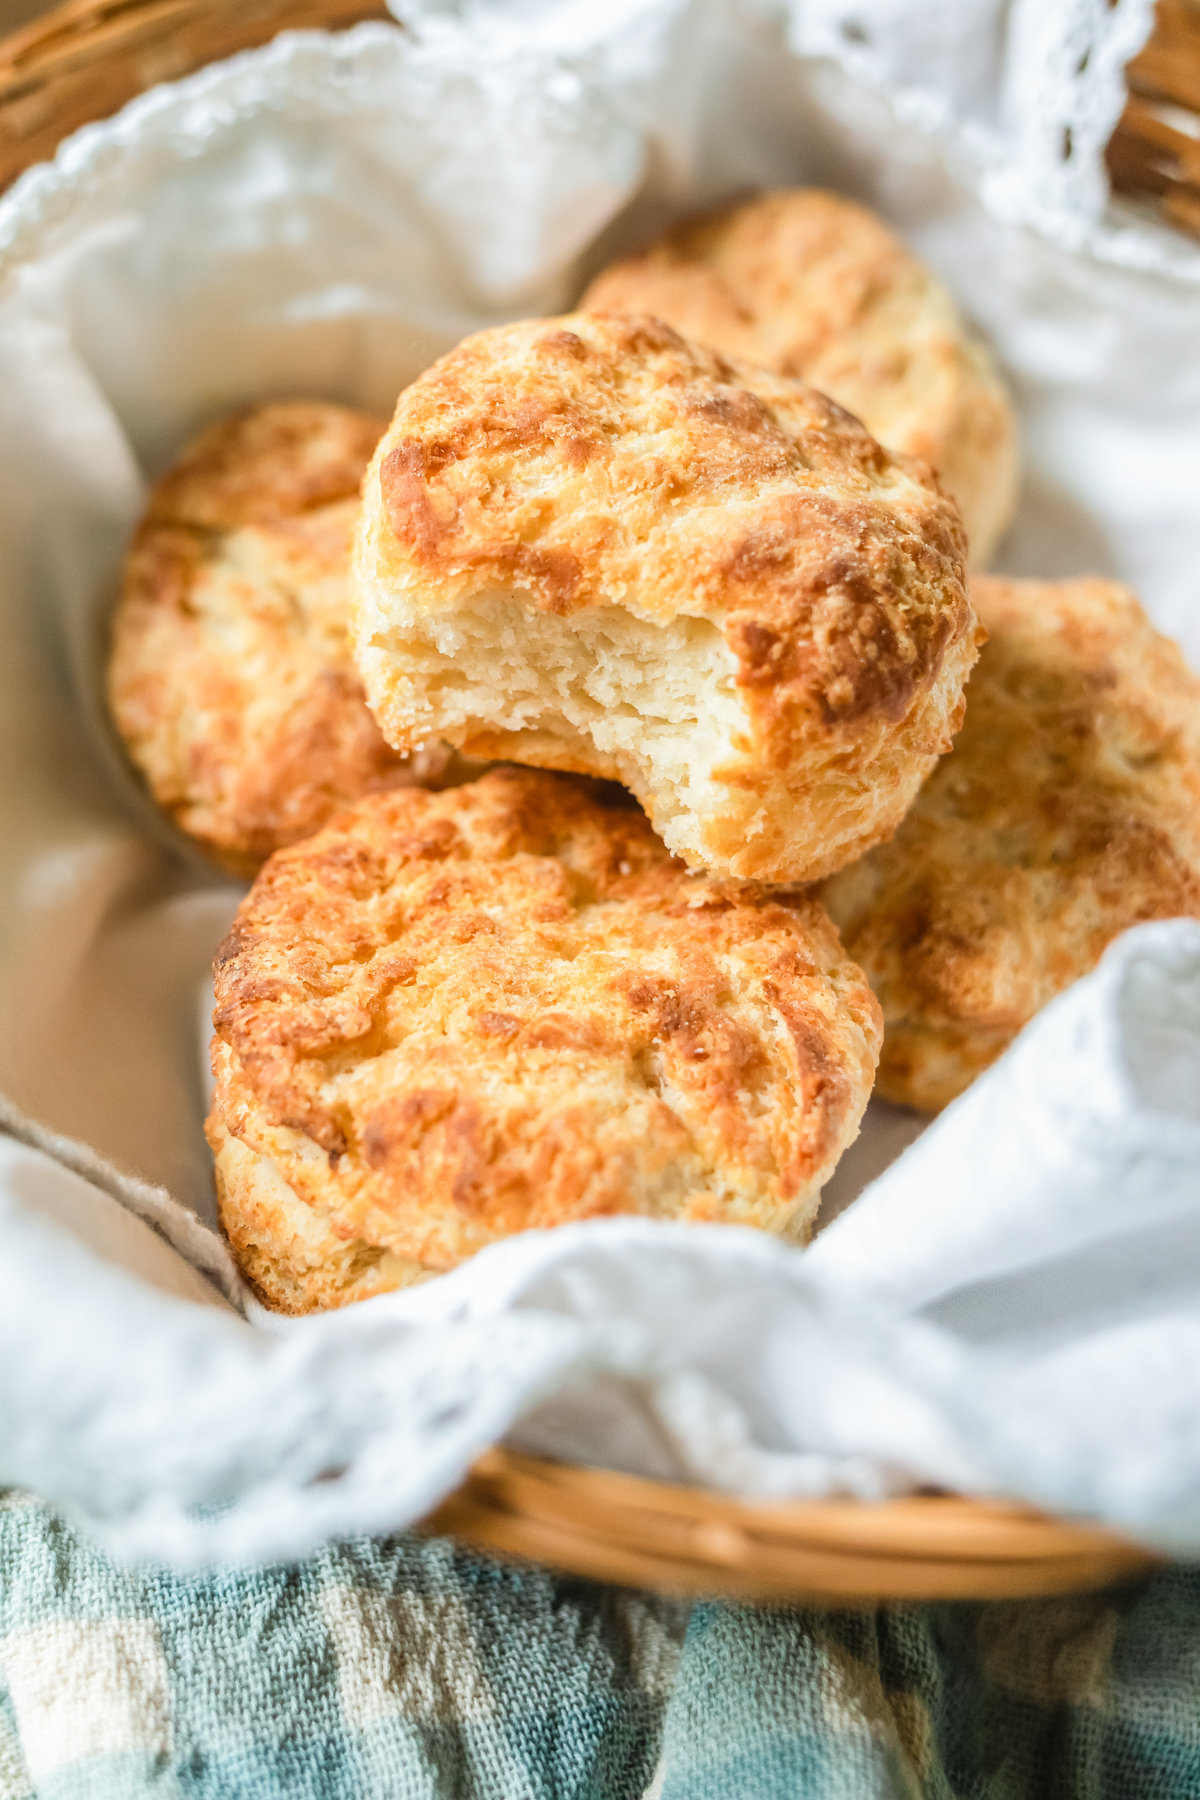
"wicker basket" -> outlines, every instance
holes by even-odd
[[[1107,161],[1114,184],[1124,192],[1139,195],[1155,205],[1166,222],[1200,238],[1200,0],[1158,0],[1156,28],[1148,44],[1126,68],[1129,100],[1108,148]]]
[[[1099,1587],[1145,1572],[1157,1559],[1102,1529],[1044,1517],[1028,1509],[932,1494],[872,1505],[849,1501],[754,1503],[700,1490],[497,1451],[482,1458],[462,1487],[426,1521],[426,1529],[447,1533],[492,1552],[541,1561],[591,1578],[687,1594],[712,1593],[763,1602],[814,1601],[859,1606],[890,1600],[1015,1598]],[[388,16],[384,7],[355,0],[71,0],[0,44],[0,187],[53,151],[60,139],[84,123],[107,116],[148,86],[266,41],[282,28],[341,27]],[[1156,38],[1131,66],[1131,99],[1108,154],[1118,186],[1155,197],[1169,221],[1200,234],[1200,147],[1169,107],[1200,109],[1200,0],[1162,0]]]

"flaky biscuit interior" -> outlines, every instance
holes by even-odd
[[[356,658],[371,705],[389,741],[401,751],[441,736],[474,757],[502,758],[622,781],[638,797],[667,846],[693,866],[769,882],[813,881],[893,831],[960,719],[963,683],[976,654],[975,626],[965,589],[959,515],[925,466],[890,457],[841,409],[802,384],[725,362],[652,319],[576,315],[497,328],[466,340],[405,391],[367,478],[356,555]]]
[[[1200,684],[1175,645],[1155,631],[1129,590],[1098,578],[1047,582],[979,577],[972,583],[975,605],[990,634],[968,688],[965,722],[952,752],[937,766],[896,835],[821,889],[849,952],[864,967],[883,1006],[886,1030],[877,1087],[884,1098],[932,1111],[948,1103],[997,1057],[1042,1006],[1095,965],[1107,944],[1122,931],[1145,920],[1200,915]]]
[[[806,894],[771,895],[689,873],[665,851],[639,810],[601,805],[577,781],[511,768],[450,792],[395,791],[370,797],[306,843],[278,853],[260,874],[217,961],[214,1059],[217,1087],[208,1132],[216,1158],[222,1222],[245,1271],[269,1304],[290,1312],[337,1305],[434,1275],[513,1231],[617,1214],[748,1224],[803,1235],[827,1176],[855,1134],[871,1088],[881,1029],[876,1002],[819,904]]]
[[[987,350],[966,327],[948,291],[873,212],[842,196],[814,188],[777,191],[686,223],[650,248],[601,272],[580,300],[581,309],[657,314],[686,336],[725,355],[812,383],[857,416],[884,446],[931,462],[962,510],[973,567],[986,569],[1015,507],[1018,466],[1016,421],[1011,401]]]

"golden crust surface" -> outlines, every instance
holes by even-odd
[[[222,1222],[245,1271],[269,1305],[294,1313],[342,1304],[444,1271],[491,1242],[520,1230],[624,1212],[802,1230],[840,1153],[854,1137],[871,1088],[881,1029],[877,1005],[861,972],[845,958],[829,918],[810,894],[768,894],[691,875],[666,852],[639,811],[609,809],[568,777],[505,768],[450,792],[394,791],[369,797],[306,843],[277,853],[260,873],[217,960],[213,1052],[217,1087],[207,1131],[216,1156]]]
[[[1017,476],[1017,437],[1012,405],[986,350],[966,329],[948,292],[871,211],[838,195],[812,188],[774,192],[687,223],[651,248],[602,272],[579,303],[583,309],[657,314],[684,334],[728,356],[810,382],[855,414],[884,446],[931,462],[961,507],[974,566],[986,567],[1014,508]]]
[[[251,874],[274,849],[310,834],[334,812],[374,787],[412,778],[407,763],[385,742],[368,710],[348,649],[349,551],[362,477],[383,427],[379,420],[326,403],[272,403],[238,413],[201,434],[155,488],[129,551],[122,594],[113,623],[109,683],[110,708],[130,755],[156,798],[186,831],[234,873]]]
[[[404,392],[367,478],[356,555],[356,657],[374,713],[397,749],[442,736],[474,756],[505,758],[622,780],[638,796],[667,845],[691,863],[750,879],[793,883],[825,875],[892,831],[961,717],[961,689],[976,652],[959,515],[924,465],[890,456],[849,415],[810,387],[697,349],[656,319],[580,314],[495,328],[465,340]]]
[[[886,1031],[876,1090],[884,1097],[931,1111],[949,1102],[999,1055],[1025,1023],[1056,994],[1092,968],[1111,939],[1137,922],[1200,913],[1200,685],[1174,644],[1153,630],[1133,595],[1114,583],[1091,579],[1044,582],[978,578],[973,583],[974,603],[990,635],[969,685],[965,723],[951,754],[939,763],[895,837],[825,884],[822,893],[850,953],[862,965],[883,1005]]]

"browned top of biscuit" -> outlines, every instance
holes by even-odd
[[[895,837],[828,882],[823,891],[851,953],[862,963],[883,1003],[888,1031],[880,1079],[894,1097],[937,1106],[961,1089],[1052,996],[1093,967],[1108,942],[1124,929],[1145,920],[1200,913],[1200,680],[1188,670],[1176,646],[1153,630],[1133,595],[1115,583],[1094,579],[1042,582],[978,578],[972,585],[973,600],[990,635],[968,687],[965,722],[951,754],[940,761]]]
[[[146,515],[147,521],[225,532],[245,527],[284,525],[319,518],[331,504],[357,500],[363,474],[384,428],[381,421],[362,412],[326,401],[268,402],[232,414],[200,434],[153,489]]]
[[[154,489],[130,550],[121,599],[114,619],[109,691],[114,718],[132,756],[158,800],[186,830],[236,873],[252,873],[271,850],[315,830],[334,809],[405,772],[368,713],[348,652],[349,550],[361,479],[382,428],[378,420],[326,403],[273,403],[236,414],[201,434]]]
[[[620,1211],[781,1224],[814,1192],[856,1126],[872,1080],[878,1033],[877,1006],[818,903],[802,894],[771,897],[689,875],[664,849],[639,811],[607,809],[570,778],[506,768],[451,792],[400,791],[371,797],[303,845],[278,853],[262,871],[217,959],[214,1064],[220,1076],[214,1119],[278,1168],[293,1190],[331,1219],[340,1238],[380,1246],[436,1271],[510,1231]]]
[[[659,622],[687,613],[717,621],[737,660],[737,684],[762,737],[759,754],[787,761],[801,719],[856,733],[903,717],[936,680],[947,648],[974,628],[963,584],[964,541],[958,514],[926,466],[887,454],[847,413],[813,389],[698,349],[656,319],[578,314],[496,328],[466,340],[405,391],[366,483],[359,546],[359,643],[387,634],[383,605],[428,617],[499,587],[548,612],[567,616],[585,608],[616,607]]]
[[[981,555],[988,555],[1012,508],[1016,464],[1014,420],[1004,389],[981,346],[968,334],[946,289],[873,212],[839,195],[816,189],[775,191],[687,222],[648,249],[603,271],[580,301],[584,309],[658,314],[690,338],[728,355],[814,384],[850,410],[887,446],[930,461],[959,501]]]

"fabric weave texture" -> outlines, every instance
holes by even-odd
[[[1200,1788],[1200,1570],[1176,1569],[1111,1593],[1025,1603],[900,1607],[862,1613],[740,1607],[685,1603],[490,1561],[416,1534],[338,1544],[295,1566],[184,1576],[116,1564],[34,1498],[0,1494],[0,1800],[468,1800],[883,1800],[1193,1800]]]

